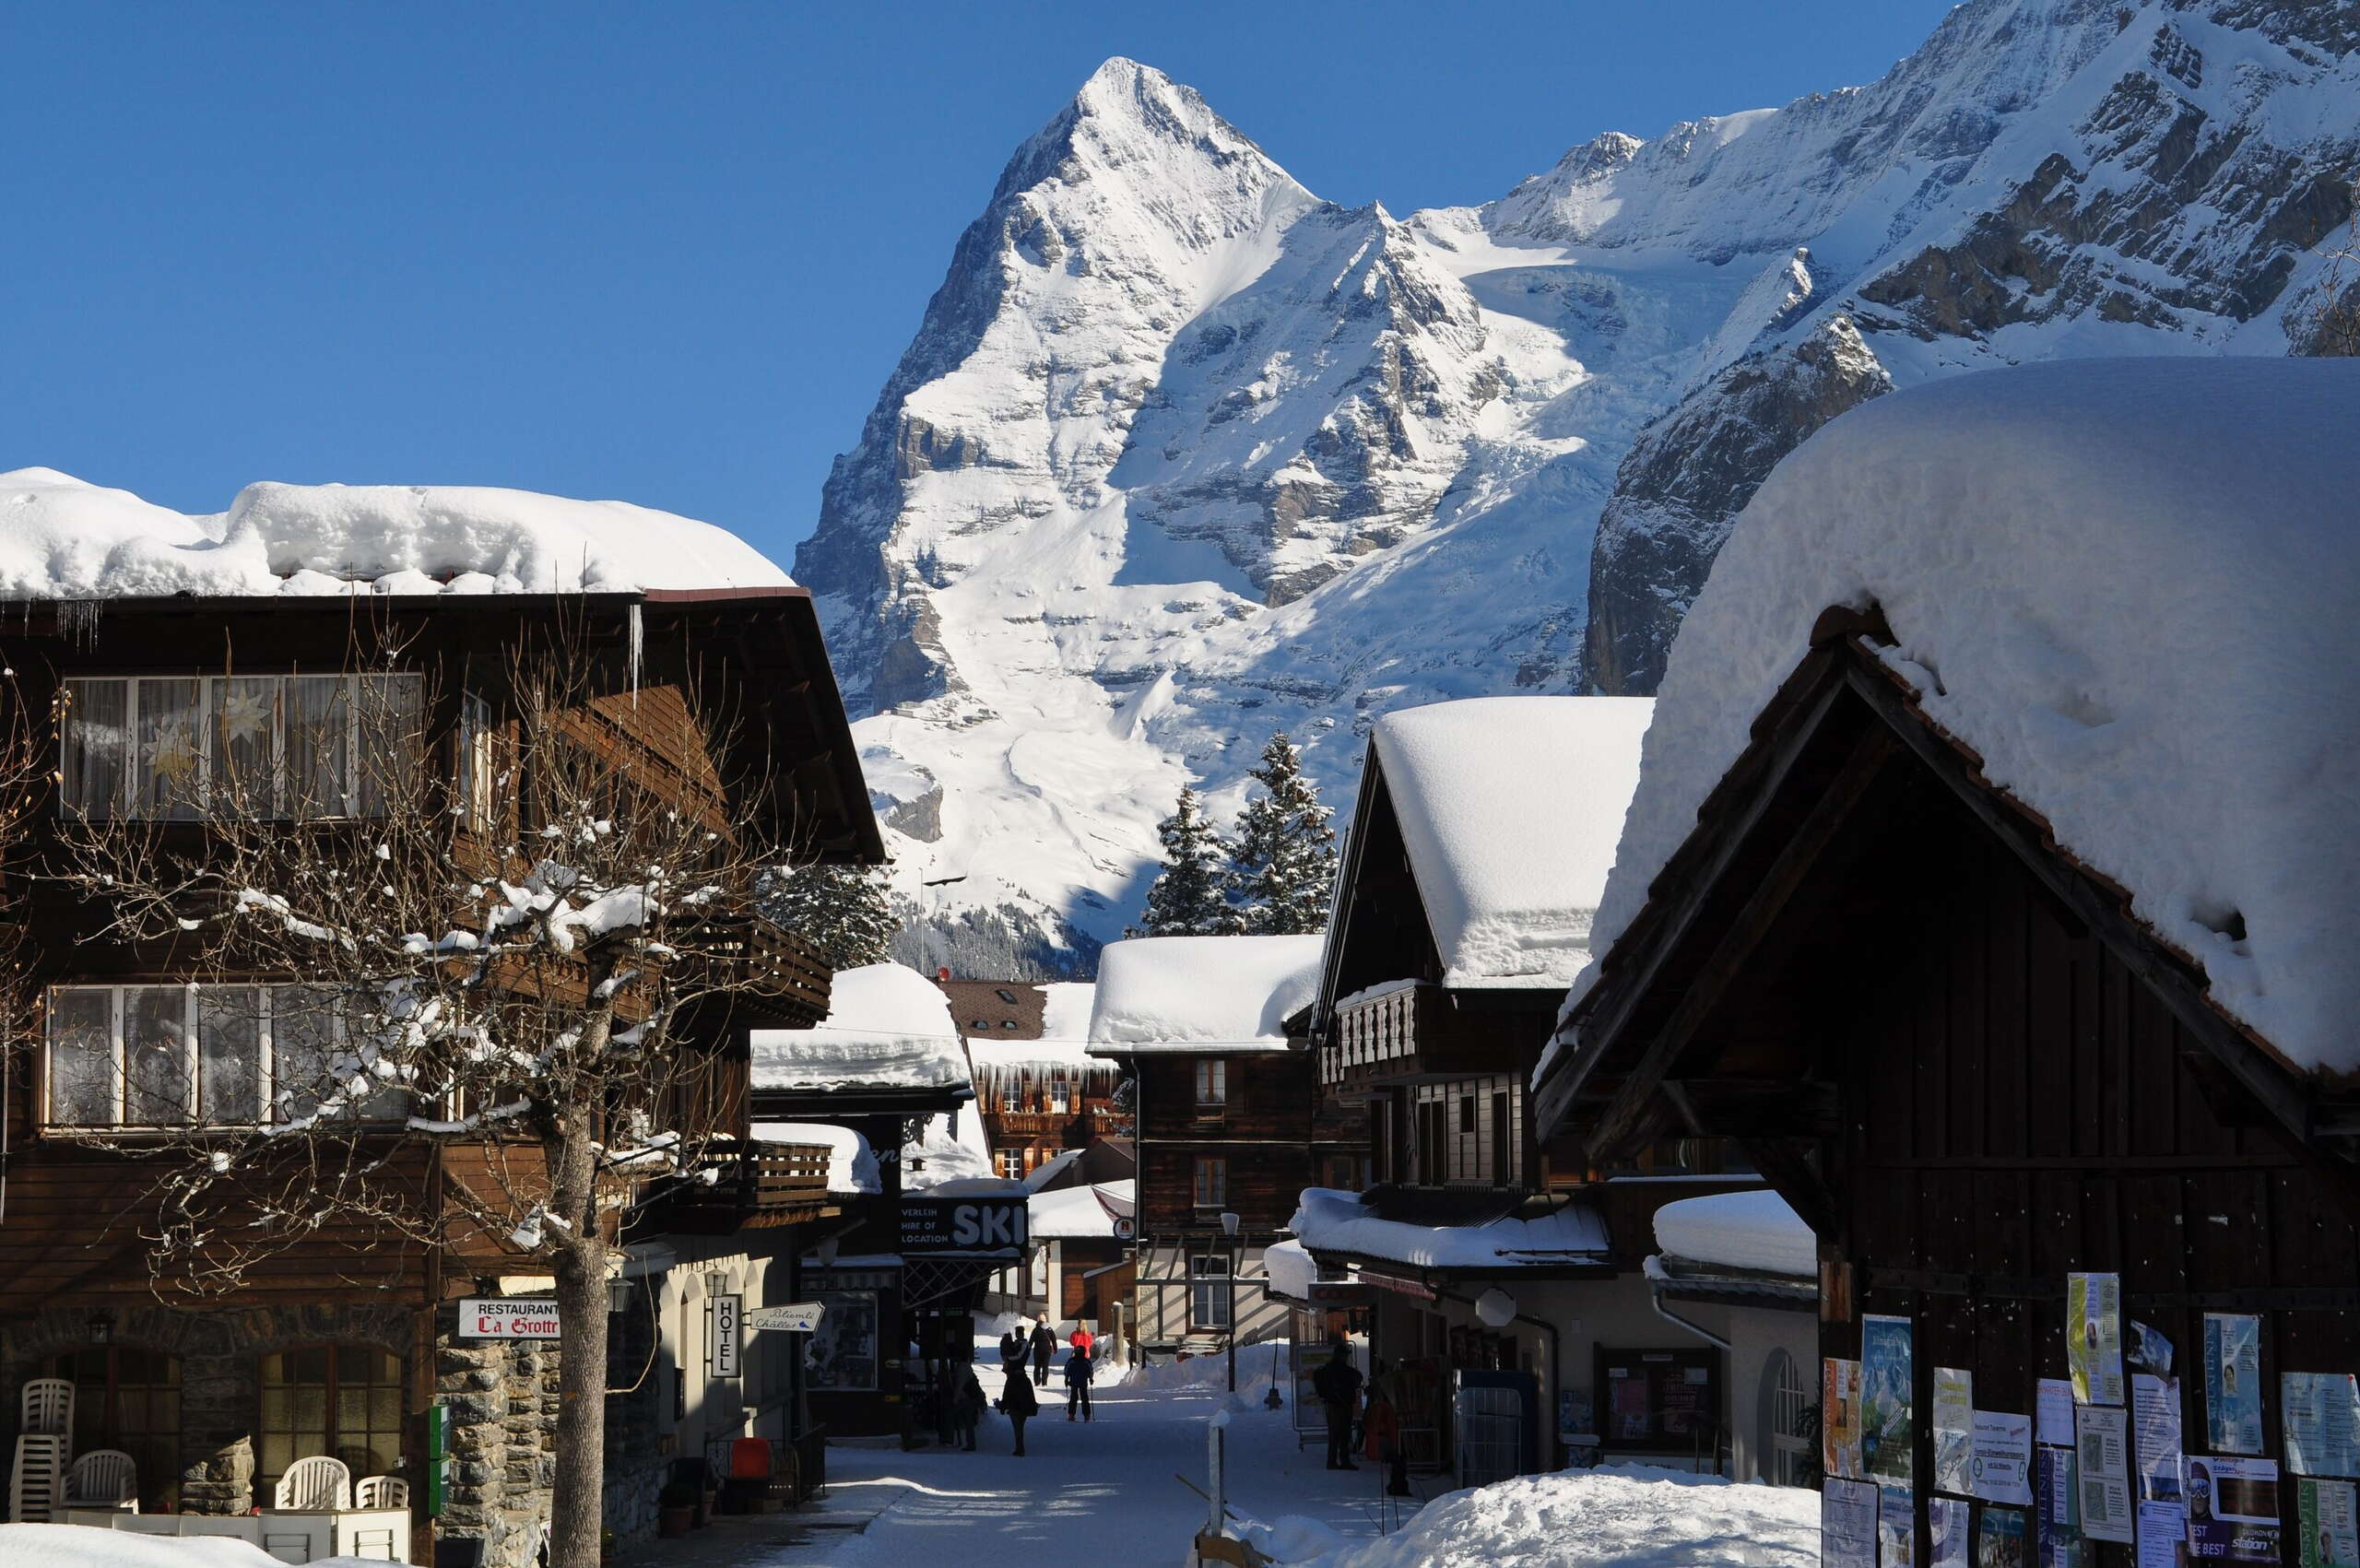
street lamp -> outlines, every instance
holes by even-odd
[[[1219,1218],[1229,1244],[1228,1252],[1226,1330],[1227,1338],[1227,1381],[1229,1393],[1233,1396],[1236,1391],[1236,1281],[1239,1267],[1237,1238],[1241,1221],[1237,1213],[1223,1211]]]

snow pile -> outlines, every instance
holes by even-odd
[[[164,1537],[78,1526],[41,1524],[0,1525],[0,1568],[272,1568],[277,1561],[250,1542],[224,1537]],[[319,1560],[318,1568],[339,1568],[362,1562],[355,1557]]]
[[[1376,1218],[1357,1194],[1332,1189],[1306,1188],[1288,1226],[1309,1251],[1341,1253],[1435,1268],[1544,1266],[1606,1260],[1610,1243],[1602,1219],[1594,1209],[1568,1203],[1538,1219],[1502,1218],[1480,1225],[1428,1226]]]
[[[1096,984],[1086,982],[1059,982],[1042,984],[1044,1013],[1041,1039],[1044,1043],[1061,1042],[1086,1043],[1095,999]]]
[[[1818,1568],[1820,1496],[1809,1488],[1777,1488],[1634,1465],[1522,1478],[1449,1494],[1427,1505],[1404,1528],[1388,1537],[1310,1558],[1280,1559],[1324,1568],[1556,1568],[1573,1562],[1625,1568]]]
[[[830,1151],[828,1190],[832,1194],[876,1194],[882,1191],[879,1168],[867,1137],[853,1128],[824,1123],[802,1122],[764,1122],[752,1125],[752,1137],[758,1140],[780,1143],[825,1146]]]
[[[189,516],[46,468],[0,473],[0,595],[77,599],[121,596],[535,592],[601,592],[792,586],[785,573],[741,539],[712,525],[621,502],[579,501],[485,487],[253,484],[221,514]]]
[[[919,973],[899,964],[883,963],[838,972],[833,978],[828,1019],[810,1030],[752,1031],[752,1082],[757,1090],[887,1089],[943,1089],[967,1085],[972,1078],[966,1052],[943,993]]]
[[[1137,1180],[1125,1180],[1034,1194],[1028,1203],[1028,1223],[1032,1238],[1042,1241],[1067,1239],[1104,1239],[1114,1237],[1116,1214],[1131,1212],[1136,1204]]]
[[[1817,1270],[1816,1235],[1776,1192],[1764,1189],[1720,1194],[1667,1204],[1655,1212],[1654,1226],[1658,1246],[1668,1256],[1705,1264],[1813,1278]]]
[[[958,1194],[1023,1193],[1022,1184],[1002,1178],[996,1173],[981,1118],[971,1110],[935,1114],[924,1118],[918,1138],[903,1142],[902,1187],[908,1193]]]
[[[1317,1278],[1317,1266],[1299,1239],[1286,1239],[1272,1244],[1264,1250],[1264,1264],[1269,1292],[1298,1302],[1307,1302],[1310,1283]]]
[[[1638,782],[1640,746],[1654,707],[1650,698],[1521,696],[1441,702],[1380,718],[1371,737],[1449,986],[1564,984],[1587,963],[1590,923],[1613,861],[1625,811]]]
[[[1975,374],[1883,397],[1836,420],[1779,466],[1746,510],[1673,647],[1623,843],[1594,929],[1600,952],[1635,916],[1656,875],[1694,826],[1698,807],[1747,744],[1750,725],[1808,651],[1808,632],[1827,606],[1881,606],[1899,642],[1891,660],[1931,718],[1981,755],[1989,780],[2045,816],[2064,849],[2131,892],[2134,914],[2204,967],[2212,996],[2301,1069],[2360,1069],[2360,971],[2348,953],[2360,879],[2360,826],[2349,784],[2360,772],[2360,711],[2350,684],[2360,661],[2360,532],[2352,525],[2360,469],[2360,364],[2342,360],[2170,360],[2075,361]],[[1574,1002],[1595,982],[1596,965],[1575,983]]]
[[[1101,1054],[1124,1054],[1157,1048],[1286,1049],[1285,1020],[1315,999],[1325,938],[1317,936],[1233,936],[1133,938],[1108,944],[1102,952],[1089,1041]]]

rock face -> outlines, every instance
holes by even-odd
[[[1898,384],[2027,359],[2102,353],[2333,352],[2352,336],[2354,266],[2336,272],[2360,149],[2360,10],[2286,0],[1970,0],[1878,83],[1679,125],[1653,140],[1598,136],[1493,203],[1395,216],[1319,202],[1188,89],[1134,62],[1110,61],[1009,164],[853,450],[838,461],[796,574],[817,590],[907,895],[974,968],[985,929],[1026,968],[1082,961],[1136,910],[1157,819],[1191,777],[1224,812],[1269,729],[1288,727],[1338,806],[1351,785],[1366,722],[1388,707],[1510,690],[1646,692],[1735,514],[1776,460],[1829,419]]]

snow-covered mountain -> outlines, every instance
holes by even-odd
[[[1229,808],[1267,733],[1286,726],[1340,807],[1376,713],[1449,697],[1521,690],[1645,692],[1734,514],[1773,464],[1823,421],[1894,386],[2001,362],[2073,355],[2314,351],[2324,309],[2360,298],[2331,275],[2360,166],[2360,6],[2273,0],[1971,0],[1878,83],[1676,126],[1653,141],[1601,135],[1492,203],[1395,216],[1321,203],[1189,89],[1128,60],[1112,60],[1010,161],[852,451],[838,461],[796,573],[819,593],[903,889],[977,968],[1020,956],[1051,969],[1118,932],[1141,896],[1157,819],[1189,778]]]

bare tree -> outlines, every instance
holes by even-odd
[[[444,702],[386,657],[304,692],[301,725],[291,680],[273,694],[224,678],[208,687],[207,739],[174,801],[67,821],[63,873],[101,911],[113,938],[171,953],[171,970],[198,984],[181,1015],[126,1020],[112,1082],[75,1077],[71,1019],[52,1020],[53,1094],[110,1096],[114,1120],[159,1166],[148,1263],[158,1284],[199,1294],[235,1291],[267,1257],[351,1232],[515,1257],[518,1271],[552,1273],[562,1338],[551,1545],[560,1568],[595,1564],[601,1528],[608,1271],[622,1213],[653,1185],[710,1182],[721,1108],[715,1043],[733,994],[767,984],[752,899],[759,879],[783,864],[761,776],[731,776],[732,736],[688,686],[637,690],[560,631],[539,637],[490,683],[496,697]],[[462,721],[450,747],[428,715],[456,711]]]

